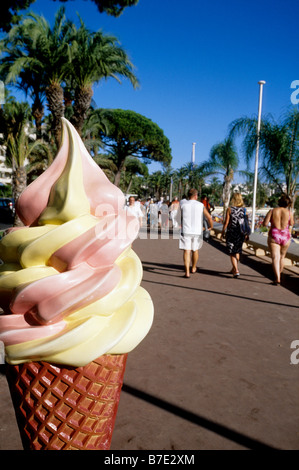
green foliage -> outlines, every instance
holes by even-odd
[[[204,164],[206,171],[211,174],[219,174],[223,175],[224,180],[223,187],[223,214],[225,217],[226,210],[228,207],[230,199],[230,194],[231,186],[234,175],[234,173],[238,167],[239,161],[238,155],[232,138],[228,136],[224,141],[214,145],[210,152],[209,160],[206,162]]]
[[[164,134],[162,129],[154,122],[142,115],[130,110],[113,109],[108,109],[103,113],[107,126],[107,133],[102,133],[102,139],[108,150],[109,156],[119,169],[115,180],[115,184],[119,185],[121,172],[124,168],[126,158],[130,156],[140,158],[143,162],[148,163],[152,160],[160,162],[165,166],[169,165],[172,159],[170,146],[168,138]]]
[[[19,13],[22,10],[29,8],[30,4],[34,3],[35,0],[2,0],[1,3],[0,27],[0,30],[7,32],[9,31],[12,25],[17,23],[20,21],[21,17]]]
[[[35,0],[1,0],[0,30],[7,32],[9,31],[12,25],[19,23],[22,18],[21,12],[28,9],[31,4],[35,2]],[[104,12],[109,15],[117,17],[121,14],[126,7],[132,6],[137,4],[139,0],[90,0],[95,3],[100,13]],[[70,0],[58,0],[61,2],[66,2]]]
[[[120,16],[123,11],[126,7],[132,6],[137,4],[139,0],[90,0],[95,3],[97,7],[99,12],[101,13],[105,12],[109,15],[117,17]],[[58,1],[65,2],[69,0],[67,0],[60,0]]]
[[[209,198],[212,203],[219,206],[222,202],[223,184],[217,177],[213,177],[209,185],[205,186],[205,184],[202,188],[202,194],[206,194]]]
[[[103,34],[102,31],[93,32],[88,29],[80,18],[79,28],[65,17],[65,10],[62,6],[56,13],[53,28],[43,16],[31,13],[24,17],[21,23],[13,27],[9,33],[0,43],[0,50],[2,54],[2,60],[0,66],[0,77],[7,84],[11,84],[31,95],[33,101],[32,110],[36,123],[38,137],[42,135],[43,103],[45,96],[53,118],[52,122],[53,132],[57,146],[60,142],[61,120],[65,110],[65,99],[67,103],[67,114],[80,135],[90,107],[93,93],[92,85],[100,80],[111,77],[120,82],[122,78],[128,78],[134,87],[138,87],[138,81],[133,72],[134,67],[126,53],[114,36]]]
[[[103,136],[103,140],[110,149],[111,153],[118,161],[130,155],[147,160],[154,160],[166,164],[170,164],[172,158],[169,141],[159,126],[148,118],[133,111],[118,109],[108,110],[104,114],[108,128],[108,133]]]
[[[12,187],[9,185],[5,185],[0,187],[0,197],[12,197]]]
[[[78,29],[73,22],[70,27],[70,60],[71,64],[70,71],[72,80],[75,85],[83,87],[95,83],[104,78],[112,77],[120,82],[119,76],[129,78],[134,87],[138,86],[138,81],[133,72],[133,65],[123,48],[119,46],[117,38],[113,36],[105,34],[100,30],[94,32],[90,31],[80,18],[80,25]]]
[[[12,191],[15,199],[25,187],[27,179],[26,174],[28,169],[34,171],[41,166],[43,154],[49,156],[49,146],[43,141],[34,137],[35,130],[32,126],[32,120],[31,111],[28,103],[24,102],[19,103],[9,96],[0,111],[0,144],[6,146],[6,164],[13,169],[12,176],[13,186]],[[44,166],[41,171],[45,170]]]
[[[261,162],[261,175],[266,181],[275,183],[283,193],[283,186],[285,183],[287,194],[292,198],[296,198],[296,193],[298,189],[299,163],[299,112],[297,108],[292,107],[283,118],[280,122],[275,122],[271,116],[263,119],[261,123],[261,128],[259,138]],[[255,118],[251,119],[246,117],[238,119],[231,123],[230,128],[230,136],[244,135],[243,150],[247,163],[252,159],[256,149],[257,139],[257,127]]]
[[[206,162],[205,167],[207,171],[210,171],[210,173],[219,173],[232,180],[234,172],[237,168],[239,163],[238,155],[234,144],[232,138],[227,138],[222,142],[214,145],[210,152],[210,159]]]
[[[272,194],[266,201],[269,206],[273,208],[278,207],[278,201],[281,196],[281,192],[277,192],[277,193]]]

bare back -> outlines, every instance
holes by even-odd
[[[289,225],[293,225],[292,221],[292,217],[289,210],[287,208],[279,207],[278,207],[273,209],[271,219],[270,218],[271,223],[271,227],[274,227],[280,230],[284,230],[284,229],[288,228]]]

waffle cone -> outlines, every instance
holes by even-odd
[[[44,362],[31,362],[13,366],[8,364],[6,374],[23,444],[24,450],[109,450],[124,376],[127,354],[121,355],[104,355],[85,366],[76,368],[51,364]]]

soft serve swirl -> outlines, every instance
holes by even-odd
[[[13,364],[37,360],[76,366],[82,366],[104,354],[124,354],[135,348],[148,332],[153,320],[153,306],[150,296],[140,285],[142,274],[141,262],[132,249],[131,244],[138,234],[138,220],[123,209],[124,203],[123,193],[110,182],[88,153],[77,132],[69,122],[63,118],[63,138],[61,147],[51,166],[23,192],[17,203],[17,211],[25,226],[20,228],[13,228],[0,240],[0,257],[3,263],[0,267],[0,293],[3,312],[0,316],[0,341],[4,342],[7,362]]]

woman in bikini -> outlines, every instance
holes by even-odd
[[[268,235],[268,244],[272,259],[272,264],[275,277],[274,284],[276,285],[280,285],[280,276],[284,266],[284,260],[291,241],[290,226],[294,226],[294,220],[290,210],[291,200],[286,194],[282,194],[278,202],[278,207],[270,210],[267,214],[264,220],[263,225],[267,227],[270,221],[271,225]]]

